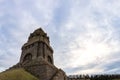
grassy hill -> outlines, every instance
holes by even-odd
[[[0,80],[38,80],[38,79],[29,73],[27,72],[23,69],[13,69],[15,70],[11,70],[0,73]]]

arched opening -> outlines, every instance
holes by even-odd
[[[48,63],[49,61],[52,65],[52,60],[50,56],[48,56]]]
[[[26,62],[27,60],[27,62],[31,60],[32,60],[32,56],[29,52],[29,54],[26,54],[23,60],[23,62]]]

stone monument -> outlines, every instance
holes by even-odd
[[[43,80],[67,80],[67,77],[64,71],[60,69],[59,69],[54,65],[53,50],[51,46],[50,45],[49,37],[47,35],[47,33],[46,33],[40,28],[36,30],[32,33],[30,35],[27,42],[22,46],[22,52],[20,60],[20,62],[16,65],[11,68],[16,68],[21,67],[23,68],[30,73],[38,78],[38,79]]]

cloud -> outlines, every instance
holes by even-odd
[[[119,64],[120,42],[120,38],[119,33],[120,35],[120,29],[119,24],[120,18],[119,13],[120,15],[119,7],[120,9],[119,1],[107,0],[96,0],[98,1],[92,0],[75,0],[77,1],[71,0],[55,0],[57,1],[51,0],[35,0],[37,1],[29,0],[24,1],[22,0],[13,0],[9,2],[9,1],[5,0],[3,1],[1,0],[0,3],[1,4],[0,9],[0,46],[0,70],[3,70],[11,66],[19,61],[19,59],[21,51],[20,49],[23,44],[27,41],[27,37],[29,36],[29,33],[33,32],[36,28],[41,27],[47,32],[50,37],[51,44],[54,50],[55,65],[65,70],[67,74],[74,74],[87,73],[91,74],[96,73],[119,73],[120,68],[119,67],[118,62]]]
[[[119,11],[117,10],[119,7],[115,1],[111,2],[111,1],[107,3],[106,1],[89,1],[86,3],[82,0],[78,1],[74,1],[74,3],[71,8],[69,16],[66,20],[66,23],[62,24],[60,30],[60,36],[63,41],[62,45],[66,44],[66,46],[61,47],[59,51],[62,50],[60,54],[65,57],[62,57],[62,60],[64,60],[63,64],[60,64],[66,71],[68,74],[71,70],[71,74],[86,73],[107,73],[107,71],[103,69],[106,68],[111,68],[109,66],[105,65],[102,64],[107,62],[108,61],[112,61],[114,58],[114,54],[115,56],[116,52],[120,52],[120,48],[119,43],[120,45],[119,39],[120,41],[119,34],[120,29],[119,27],[115,27],[115,25],[116,24],[120,25],[117,23],[117,21],[113,21],[117,16],[118,18],[117,20],[119,21],[119,14],[118,16]],[[94,64],[92,63],[96,63],[93,68],[89,67],[84,69],[84,67],[88,66]],[[109,60],[109,56],[112,55],[113,55],[111,60]],[[110,6],[111,3],[112,4],[112,2],[115,7]],[[76,67],[80,69],[78,70],[77,68],[77,71],[73,69],[76,69]],[[68,50],[66,51],[62,53],[63,50]],[[119,73],[119,71],[114,71],[117,73]],[[113,71],[109,72],[110,73],[114,73]],[[111,67],[113,69],[115,69],[115,67]],[[79,5],[81,4],[86,4],[84,5]],[[96,64],[98,63],[103,63],[101,64]],[[57,58],[60,59],[61,57]],[[118,57],[117,62],[119,59]],[[114,62],[110,63],[113,64]],[[113,23],[115,23],[114,26]],[[110,10],[112,9],[113,11]],[[57,65],[59,65],[58,63]],[[113,66],[112,64],[111,66]]]
[[[55,6],[52,3],[54,2],[49,2],[49,0],[46,4],[42,4],[46,2],[44,1],[39,1],[35,2],[31,0],[32,1],[28,1],[27,0],[28,4],[26,2],[19,0],[17,2],[14,0],[11,1],[11,2],[4,0],[6,1],[4,1],[0,3],[2,4],[0,8],[1,12],[0,21],[0,46],[0,64],[3,66],[0,66],[1,68],[1,70],[8,68],[13,65],[17,63],[19,60],[21,52],[21,47],[27,40],[27,38],[25,37],[29,36],[30,32],[31,32],[37,28],[43,26],[43,25],[47,25],[49,22],[51,17],[52,9],[54,10],[52,6]],[[33,9],[31,12],[32,4],[33,2]],[[42,14],[39,14],[40,13]]]

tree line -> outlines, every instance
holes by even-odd
[[[77,80],[84,79],[97,80],[107,80],[120,79],[120,74],[107,74],[95,75],[91,75],[85,74],[87,75],[70,75],[68,76],[68,80]]]

